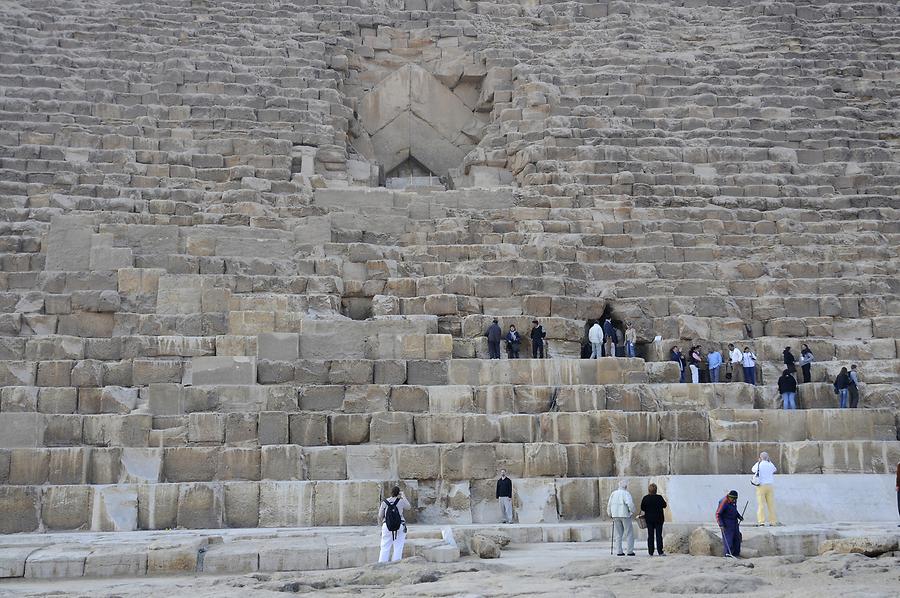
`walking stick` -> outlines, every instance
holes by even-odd
[[[611,523],[610,549],[610,555],[613,555],[614,540],[615,532],[615,523],[614,519]]]
[[[732,553],[731,555],[731,549],[727,541],[724,527],[720,527],[720,534],[723,541],[723,544],[725,548],[725,552],[723,556],[725,558],[731,558],[736,559]]]

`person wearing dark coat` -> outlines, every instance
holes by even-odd
[[[533,358],[539,358],[543,359],[545,356],[544,341],[546,334],[542,327],[538,322],[538,320],[532,320],[533,327],[530,332],[530,336],[532,347],[532,352]]]
[[[814,355],[806,344],[804,344],[801,350],[800,364],[803,376],[803,383],[810,383],[811,379],[811,363],[815,361]]]
[[[851,380],[847,368],[843,367],[835,380],[834,385],[835,392],[839,395],[839,405],[842,409],[848,407],[849,397],[849,388],[851,384]]]
[[[490,359],[500,359],[500,344],[502,336],[502,332],[497,320],[496,317],[488,328],[486,334],[488,342],[489,353]]]
[[[786,347],[783,352],[783,360],[785,365],[788,372],[792,374],[796,372],[796,362],[795,358],[792,353],[790,347]]]
[[[602,327],[604,338],[603,338],[605,354],[606,357],[615,357],[616,353],[617,333],[615,327],[610,318],[607,318],[603,323]]]
[[[671,349],[670,360],[677,363],[680,371],[680,378],[679,382],[684,384],[685,380],[685,359],[678,346],[675,346]]]
[[[788,369],[785,369],[778,381],[778,389],[782,399],[784,409],[796,410],[797,381]]]
[[[643,513],[647,528],[648,555],[653,556],[655,545],[658,556],[665,556],[663,545],[663,527],[665,519],[664,511],[667,506],[665,499],[660,495],[657,494],[657,485],[652,483],[648,487],[648,494],[642,498],[640,505],[640,509]]]
[[[724,554],[736,557],[740,557],[742,536],[739,527],[740,523],[743,519],[737,507],[737,501],[738,495],[737,491],[733,490],[720,500],[716,513],[716,520],[722,533],[724,545]]]
[[[504,523],[513,523],[512,498],[512,486],[511,479],[507,477],[507,473],[505,469],[501,469],[499,478],[496,485],[496,496],[500,506],[502,521]]]
[[[507,345],[507,351],[509,359],[518,359],[521,345],[521,337],[514,325],[510,325],[508,332],[505,338]]]

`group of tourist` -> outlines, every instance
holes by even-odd
[[[508,359],[519,359],[522,342],[522,338],[515,325],[511,324],[508,329],[507,334],[503,335],[498,319],[494,318],[485,335],[487,339],[490,359],[501,359],[500,350],[501,342],[505,341]],[[545,358],[546,333],[536,318],[532,323],[532,328],[529,336],[531,344],[533,358]]]
[[[635,556],[633,521],[637,516],[647,530],[648,555],[664,556],[663,535],[667,502],[653,482],[649,484],[647,493],[636,508],[626,480],[622,478],[608,498],[607,514],[613,521],[612,538],[617,556]],[[407,531],[404,511],[411,508],[410,503],[396,485],[392,490],[391,497],[383,500],[379,508],[378,523],[382,530],[379,562],[396,561],[401,559]],[[751,469],[751,484],[756,488],[757,510],[756,516],[757,526],[781,526],[776,514],[775,499],[775,475],[778,469],[764,450]],[[739,524],[744,520],[743,511],[738,509],[738,491],[732,490],[718,501],[714,517],[720,530],[724,556],[740,557],[742,537]],[[500,469],[495,491],[502,523],[507,524],[514,522],[513,501],[513,485],[505,469]],[[896,486],[898,513],[900,515],[900,462],[897,463]]]

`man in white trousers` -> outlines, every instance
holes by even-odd
[[[391,497],[383,500],[379,509],[378,520],[382,533],[381,538],[379,562],[398,561],[402,558],[407,529],[405,520],[404,511],[412,507],[398,486],[392,488]],[[400,522],[398,529],[394,530],[389,529],[391,525],[392,513],[394,507],[399,514]]]
[[[627,490],[628,481],[623,479],[618,482],[618,489],[611,493],[608,501],[607,512],[614,522],[614,527],[613,531],[616,542],[616,555],[621,556],[627,555],[623,550],[623,535],[626,542],[628,556],[635,556],[634,547],[633,519],[635,512],[635,507],[632,496]]]

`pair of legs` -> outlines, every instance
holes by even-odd
[[[724,555],[731,555],[736,557],[740,556],[742,536],[740,532],[738,522],[726,523],[721,529],[724,545]]]
[[[606,339],[604,344],[605,348],[605,357],[615,357],[616,355],[615,349],[615,345],[614,341],[610,338]]]
[[[744,382],[752,385],[756,385],[755,367],[747,367],[743,367],[744,378]]]
[[[510,359],[518,359],[519,357],[519,350],[518,348],[514,349],[508,347],[507,350],[509,360]]]
[[[807,383],[811,382],[811,364],[805,364],[801,366],[803,379],[803,383]]]
[[[543,343],[539,344],[532,344],[532,352],[533,358],[539,358],[543,359],[545,355],[544,354],[544,347]]]
[[[631,342],[626,342],[625,346],[626,350],[626,356],[632,358],[636,357],[635,348],[635,344]]]
[[[402,558],[403,550],[405,542],[406,533],[403,526],[396,532],[396,538],[394,538],[394,532],[388,530],[386,524],[382,524],[382,534],[381,538],[379,562],[398,561]],[[393,550],[393,555],[390,554]]]
[[[849,399],[849,388],[839,389],[839,399],[840,403],[839,405],[842,409],[848,407]]]
[[[602,343],[596,342],[591,342],[591,359],[597,359],[601,356],[602,350]]]
[[[494,341],[488,341],[489,355],[491,359],[500,359],[500,341],[492,342]]]
[[[655,523],[648,522],[647,523],[647,534],[648,554],[652,556],[654,552],[654,544],[658,555],[663,555],[663,522]]]
[[[709,369],[710,383],[718,383],[719,381],[720,366],[718,366]]]
[[[796,392],[786,392],[782,394],[783,408],[785,409],[796,410]]]
[[[732,377],[731,382],[741,382],[744,380],[743,375],[743,369],[739,363],[734,363],[733,361],[730,365],[732,372]]]
[[[498,499],[501,512],[501,518],[503,523],[512,523],[513,521],[512,501],[511,497],[500,497]]]
[[[613,519],[614,525],[614,533],[616,554],[620,555],[624,554],[623,549],[623,535],[624,537],[628,555],[634,555],[634,543],[633,520],[629,517],[617,517]]]
[[[699,383],[699,368],[694,365],[689,365],[690,370],[691,374],[691,382],[697,384],[695,383]]]
[[[774,489],[772,484],[764,484],[756,487],[756,495],[758,504],[757,513],[757,523],[762,526],[766,520],[766,510],[768,513],[768,520],[771,525],[776,525],[777,519],[774,497]]]
[[[857,408],[859,401],[859,390],[855,385],[851,385],[848,390],[849,390],[849,404],[850,408]]]

